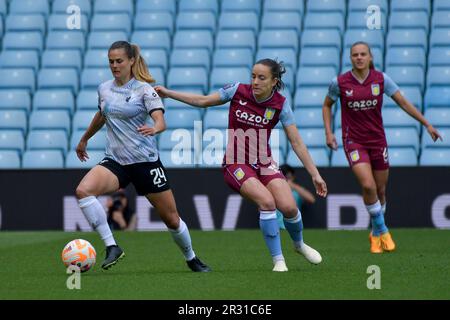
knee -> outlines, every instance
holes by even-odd
[[[265,211],[271,211],[276,210],[276,204],[274,199],[270,196],[260,200],[258,204],[260,210]]]
[[[377,194],[379,199],[384,199],[386,190],[386,187],[384,186],[377,188]]]
[[[83,185],[80,184],[76,189],[75,194],[78,200],[82,199],[89,196],[94,195],[90,192],[89,192],[88,188]]]
[[[172,230],[177,230],[180,226],[180,220],[179,216],[177,212],[174,212],[166,217],[164,220],[165,223],[167,227],[168,228]]]
[[[377,195],[377,189],[375,184],[373,183],[363,183],[362,185],[363,193],[369,195]]]
[[[298,212],[298,208],[295,206],[280,206],[282,207],[278,208],[282,213],[285,218],[292,218],[296,217]]]

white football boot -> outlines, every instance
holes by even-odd
[[[296,251],[304,256],[306,260],[313,264],[317,264],[321,263],[322,259],[320,253],[316,250],[309,246],[304,243],[299,247],[295,247]]]
[[[278,260],[274,263],[274,267],[272,271],[279,272],[287,272],[288,270],[288,269],[284,260]]]

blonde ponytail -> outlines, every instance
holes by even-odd
[[[134,44],[131,44],[132,49],[134,53],[135,62],[134,63],[132,67],[132,72],[135,78],[139,81],[150,83],[154,83],[156,82],[149,72],[148,69],[147,65],[144,59],[140,54],[140,47]]]

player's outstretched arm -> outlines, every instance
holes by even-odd
[[[401,108],[411,116],[418,121],[424,126],[425,126],[428,132],[434,141],[435,141],[439,138],[442,142],[442,138],[437,129],[434,128],[426,119],[419,110],[415,107],[402,95],[400,91],[396,91],[391,97]]]
[[[311,175],[313,183],[316,189],[316,193],[324,198],[327,194],[327,187],[325,182],[320,175],[317,168],[314,163],[309,153],[307,148],[302,139],[299,133],[295,124],[287,126],[284,129],[293,149],[300,161],[301,161],[308,172]]]
[[[79,143],[77,146],[76,151],[78,158],[83,162],[87,160],[85,159],[89,159],[86,149],[88,141],[96,132],[102,128],[105,123],[105,120],[103,116],[99,110],[95,115],[86,131],[81,138]]]
[[[322,111],[323,120],[325,129],[326,139],[326,143],[328,147],[334,150],[337,150],[337,146],[338,147],[336,138],[332,130],[332,113],[331,109],[334,102],[329,96],[326,96],[323,104]]]
[[[202,95],[184,92],[177,91],[168,89],[163,86],[155,86],[154,88],[155,90],[161,98],[171,98],[197,107],[206,108],[211,106],[220,105],[224,103],[220,98],[220,93],[216,92],[209,95]]]

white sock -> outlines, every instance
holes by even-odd
[[[191,238],[189,232],[188,228],[184,221],[180,218],[180,223],[179,228],[175,230],[169,228],[169,230],[175,242],[178,246],[182,252],[185,257],[186,261],[192,260],[195,256],[195,254],[192,248]]]
[[[106,246],[116,245],[115,241],[110,228],[107,222],[106,214],[104,209],[100,203],[95,196],[90,196],[79,200],[79,206],[83,213],[86,218],[90,224],[100,235]]]
[[[383,205],[382,203],[382,213],[385,214],[386,208],[386,201]]]

